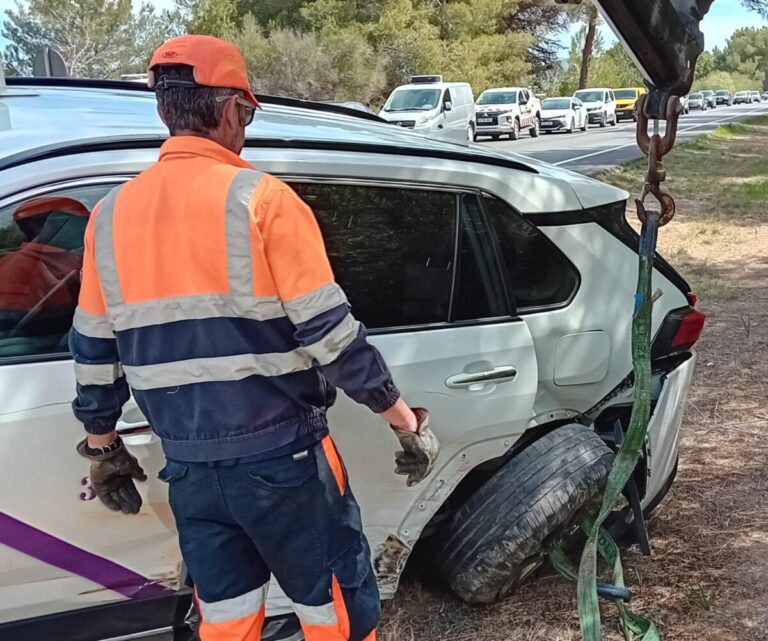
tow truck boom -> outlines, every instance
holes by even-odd
[[[714,0],[594,0],[604,18],[625,47],[643,74],[650,90],[645,103],[645,112],[649,119],[665,119],[670,96],[683,96],[689,92],[692,84],[697,59],[704,49],[704,38],[699,25]],[[555,0],[562,4],[580,4],[582,0]]]

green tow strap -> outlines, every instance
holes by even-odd
[[[601,624],[597,587],[597,552],[613,567],[613,584],[618,587],[624,587],[623,569],[618,548],[610,536],[601,526],[610,513],[634,471],[645,441],[651,409],[651,394],[652,372],[651,367],[652,291],[652,273],[660,214],[650,211],[642,228],[639,246],[639,268],[632,327],[632,356],[635,379],[635,392],[629,427],[615,459],[607,480],[600,510],[596,517],[582,517],[580,524],[588,536],[577,572],[558,544],[549,544],[548,551],[550,561],[554,568],[565,577],[577,581],[577,599],[583,641],[602,641]],[[626,641],[661,641],[658,630],[653,622],[630,611],[623,602],[617,601],[621,629]]]

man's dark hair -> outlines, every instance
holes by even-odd
[[[186,130],[207,133],[216,128],[222,117],[226,102],[216,102],[216,97],[239,93],[232,89],[202,86],[163,86],[162,79],[165,75],[169,81],[178,80],[190,83],[194,82],[193,67],[186,65],[160,65],[153,68],[157,85],[156,94],[157,100],[171,135],[175,135],[178,130]]]

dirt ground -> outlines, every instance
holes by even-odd
[[[679,475],[669,495],[650,523],[654,555],[644,558],[634,546],[623,554],[627,584],[634,591],[633,609],[654,618],[665,641],[768,641],[768,406],[766,396],[768,333],[768,117],[748,125],[733,125],[681,147],[668,159],[668,187],[677,199],[678,213],[672,223],[660,231],[659,251],[688,278],[700,298],[699,309],[707,315],[706,329],[697,347],[699,360],[684,420]],[[386,604],[381,636],[382,641],[572,641],[580,639],[574,587],[545,569],[514,596],[492,607],[468,607],[439,587],[426,588],[415,580],[402,585],[396,599]],[[602,177],[635,193],[642,180],[642,166],[637,162]],[[612,605],[602,604],[605,640],[620,640]]]

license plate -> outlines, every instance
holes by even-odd
[[[477,121],[478,123],[483,124],[489,124],[493,122],[493,119],[491,118],[479,118]]]
[[[543,120],[541,123],[542,126],[554,126],[556,122],[548,120]]]

